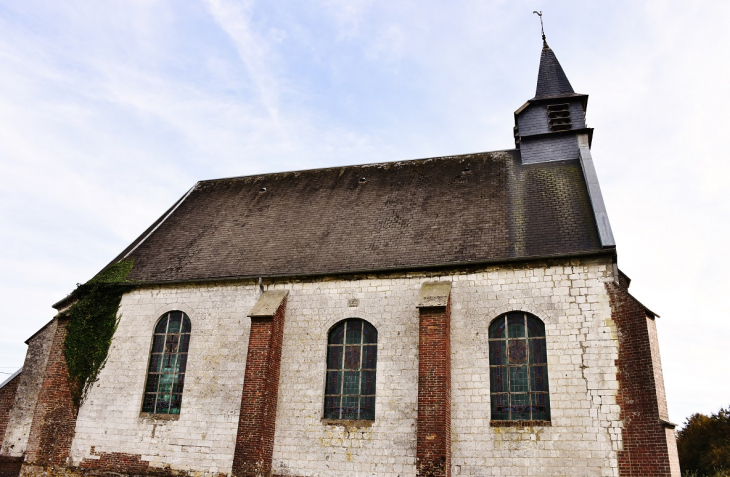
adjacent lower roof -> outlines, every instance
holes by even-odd
[[[553,256],[568,256],[602,251],[580,163],[576,160],[522,166],[518,149],[439,158],[269,174],[198,182],[185,197],[119,256],[135,259],[129,280],[140,282],[170,282],[239,277],[333,274],[504,261]]]

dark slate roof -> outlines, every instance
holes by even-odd
[[[428,159],[260,175],[199,182],[165,219],[160,219],[116,259],[129,255],[135,262],[129,280],[144,282],[182,281],[234,277],[285,276],[348,273],[392,269],[416,269],[436,266],[507,261],[534,257],[565,256],[602,251],[581,167],[577,160],[522,166],[519,151],[513,150]]]
[[[545,43],[541,55],[535,99],[574,93],[573,89],[557,58],[552,50]]]

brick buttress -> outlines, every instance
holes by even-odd
[[[656,342],[655,315],[628,293],[628,283],[606,283],[613,319],[618,329],[619,337],[619,353],[617,362],[619,387],[617,400],[621,410],[620,417],[623,422],[622,437],[623,449],[618,452],[619,476],[624,477],[679,477],[679,467],[673,431],[674,425],[668,422],[658,346]],[[652,347],[652,336],[655,342]]]
[[[68,383],[68,369],[64,353],[64,341],[67,334],[68,319],[57,318],[57,326],[54,334],[42,383],[33,416],[22,473],[32,472],[29,466],[62,466],[67,464],[74,435],[78,410],[73,402]]]
[[[251,323],[241,405],[232,472],[237,476],[267,476],[271,474],[281,356],[287,291],[265,291],[250,313]]]
[[[451,473],[451,378],[450,321],[450,292],[451,284],[447,282],[427,282],[422,285],[419,297],[419,351],[417,449],[416,455],[417,477],[449,477]]]

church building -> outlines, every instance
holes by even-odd
[[[543,42],[535,95],[514,112],[514,149],[421,159],[200,181],[106,267],[128,266],[106,360],[79,400],[74,399],[67,338],[74,323],[71,311],[81,297],[76,292],[54,305],[60,313],[29,339],[24,367],[0,386],[0,476],[190,476],[403,477],[518,476],[623,477],[680,475],[673,424],[669,421],[655,321],[658,317],[629,293],[630,279],[618,269],[617,250],[591,154],[592,129],[586,125],[588,95],[575,92],[551,48]]]

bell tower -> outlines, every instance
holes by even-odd
[[[579,136],[583,136],[589,147],[592,136],[592,129],[586,127],[585,115],[587,107],[588,95],[575,93],[555,54],[544,39],[544,35],[535,97],[529,100],[515,112],[515,121],[514,134],[516,147],[521,150],[523,164],[547,162],[574,159],[578,159],[578,148]]]
[[[538,74],[535,97],[529,100],[514,113],[515,118],[514,135],[516,148],[520,150],[522,165],[572,160],[580,160],[597,225],[602,247],[615,247],[615,242],[602,195],[590,149],[594,130],[587,127],[585,119],[587,107],[588,95],[575,93],[554,52],[548,45],[543,30],[542,35],[543,43]],[[533,12],[539,15],[542,23],[542,12]]]

